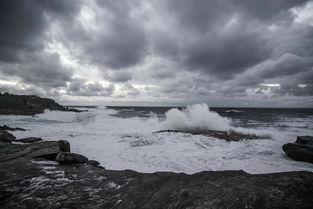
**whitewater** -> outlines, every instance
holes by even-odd
[[[169,171],[191,173],[203,171],[240,170],[255,174],[288,171],[313,171],[313,164],[295,161],[287,157],[281,148],[283,144],[295,141],[297,135],[312,135],[313,121],[313,116],[309,115],[304,117],[296,115],[287,116],[275,115],[275,111],[267,112],[263,110],[254,114],[267,114],[274,118],[280,116],[277,120],[260,123],[258,120],[246,119],[248,110],[225,109],[223,116],[212,110],[205,104],[195,104],[183,109],[172,108],[162,113],[150,111],[131,108],[114,108],[106,107],[88,108],[88,111],[79,113],[74,112],[46,111],[42,114],[34,116],[0,116],[0,124],[25,128],[28,131],[17,131],[13,133],[17,138],[32,137],[40,137],[46,140],[68,140],[71,145],[71,151],[85,155],[90,159],[99,161],[107,169],[120,170],[129,169],[141,172]],[[152,133],[164,129],[186,130],[201,129],[223,130],[228,131],[232,130],[266,136],[266,139],[252,140],[244,140],[237,142],[231,142],[206,136],[183,133]]]

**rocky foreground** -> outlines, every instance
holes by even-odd
[[[96,161],[90,161],[86,157],[70,152],[70,144],[66,141],[43,141],[39,138],[16,139],[13,135],[3,130],[0,135],[1,142],[0,147],[0,208],[122,208],[136,209],[141,208],[178,208],[234,208],[313,208],[313,172],[291,172],[253,175],[240,171],[209,171],[188,175],[183,173],[159,172],[150,174],[140,173],[131,170],[119,171],[107,170],[99,165]]]
[[[60,105],[53,100],[48,98],[41,98],[37,96],[33,95],[18,95],[6,94],[8,93],[2,94],[0,92],[0,115],[7,115],[11,114],[16,115],[33,115],[43,113],[45,109],[51,110],[66,111],[70,111],[79,112],[79,110],[64,107]]]

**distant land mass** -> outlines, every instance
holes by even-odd
[[[79,110],[74,109],[66,107],[63,106],[57,103],[53,100],[49,98],[42,98],[38,96],[34,95],[15,95],[7,93],[0,93],[0,114],[5,115],[9,114],[18,115],[33,115],[43,113],[45,109],[52,110],[64,111],[68,111],[79,112]]]

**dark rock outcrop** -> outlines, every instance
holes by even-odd
[[[232,131],[231,131],[228,133],[227,131],[209,130],[161,130],[153,133],[162,133],[166,132],[177,133],[185,133],[195,135],[201,135],[208,136],[220,139],[223,139],[227,141],[235,141],[246,140],[259,139],[270,138],[270,136],[265,136],[267,137],[262,136],[258,136],[254,134],[246,134],[238,132]]]
[[[58,141],[59,146],[61,151],[64,152],[70,152],[70,143],[68,141],[64,140],[59,140],[61,141]]]
[[[313,146],[313,137],[311,136],[298,136],[295,143],[300,144],[311,146]]]
[[[45,141],[43,142],[27,144],[9,144],[5,146],[2,146],[0,151],[0,162],[12,160],[21,158],[25,159],[38,158],[45,158],[54,160],[58,153],[63,151],[62,150],[58,141]]]
[[[294,142],[296,143],[290,143],[284,144],[282,148],[284,151],[289,157],[298,161],[302,161],[306,162],[313,163],[313,137],[311,136],[298,136],[296,141]]]
[[[10,127],[6,125],[2,125],[2,127],[0,124],[0,131],[27,131],[25,129],[17,127],[13,128],[15,127]]]
[[[9,144],[13,141],[14,141],[16,137],[10,133],[6,131],[0,131],[0,147],[1,145],[1,144],[5,144],[9,143]]]
[[[33,95],[20,95],[4,94],[0,94],[0,114],[4,114],[25,115],[33,115],[43,113],[45,109],[54,110],[64,111],[68,111],[81,112],[78,110],[72,109],[64,107],[60,105],[53,100],[48,98],[41,98],[37,96]]]
[[[74,153],[66,152],[61,152],[56,156],[55,161],[57,161],[59,163],[84,163],[88,162],[88,158],[82,155]]]
[[[79,163],[71,164],[59,164],[52,160],[47,160],[46,156],[61,152],[60,144],[65,144],[57,141],[46,141],[37,143],[21,145],[17,144],[9,144],[0,147],[0,208],[91,208],[141,209],[158,208],[182,209],[187,208],[197,209],[212,208],[228,208],[232,209],[243,208],[300,208],[312,208],[313,204],[312,194],[313,190],[313,172],[291,172],[253,175],[240,171],[214,171],[202,172],[191,175],[182,173],[160,172],[149,174],[135,172],[130,170],[120,171],[106,170],[92,161],[83,164]]]

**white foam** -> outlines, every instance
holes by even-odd
[[[202,129],[207,130],[205,129],[218,130],[225,130],[229,129],[230,125],[230,120],[221,116],[215,112],[210,111],[209,107],[205,104],[197,104],[188,106],[186,109],[180,110],[176,109],[172,109],[166,112],[166,118],[162,125],[163,129],[185,130],[196,129]]]
[[[313,165],[308,163],[300,162],[289,159],[284,153],[281,148],[283,144],[294,141],[297,135],[312,135],[311,130],[307,129],[292,128],[276,129],[272,127],[254,129],[234,128],[229,125],[230,119],[224,118],[211,110],[205,105],[201,104],[188,107],[183,111],[172,109],[167,113],[165,121],[161,121],[153,114],[148,118],[119,118],[113,115],[118,111],[106,108],[90,109],[89,112],[75,113],[68,112],[48,111],[36,117],[26,116],[0,116],[0,122],[3,121],[10,126],[25,128],[29,131],[17,131],[13,133],[18,138],[34,136],[43,138],[47,140],[57,140],[64,139],[70,142],[72,152],[79,153],[98,161],[107,169],[114,169],[119,170],[130,169],[142,172],[168,171],[192,173],[207,170],[218,170],[241,169],[250,173],[262,173],[286,171],[301,170],[313,171]],[[271,134],[272,139],[231,142],[209,137],[178,133],[151,133],[163,128],[167,129],[174,128],[204,128],[224,130],[231,128],[247,133],[255,133],[259,135]],[[312,121],[308,121],[311,128]]]

